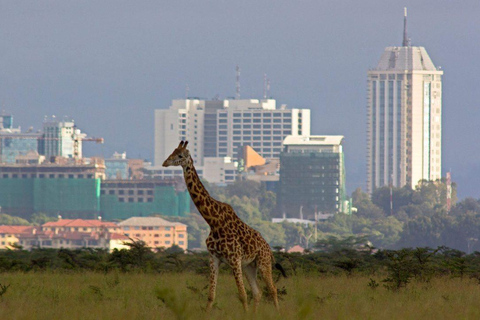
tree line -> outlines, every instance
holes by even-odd
[[[358,188],[352,194],[352,204],[356,211],[352,214],[336,214],[327,220],[308,225],[288,223],[272,223],[272,217],[276,216],[276,193],[267,190],[262,184],[252,181],[238,181],[225,187],[212,186],[205,182],[206,187],[214,198],[230,204],[242,220],[262,233],[272,247],[281,247],[285,249],[298,245],[311,250],[316,242],[333,237],[344,239],[351,237],[362,237],[371,246],[382,249],[396,249],[412,247],[436,247],[445,246],[469,253],[480,249],[480,201],[470,197],[457,202],[456,185],[452,183],[451,208],[447,211],[447,186],[444,180],[437,181],[422,181],[414,190],[408,187],[398,188],[383,187],[375,189],[370,196]],[[188,227],[188,247],[205,249],[205,240],[210,230],[208,226],[192,205],[192,214],[188,217],[178,217],[162,216],[167,220],[185,223]],[[0,213],[0,224],[40,224],[56,218],[37,212],[29,221]]]

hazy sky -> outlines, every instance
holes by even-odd
[[[402,45],[403,7],[408,7],[408,30],[413,46],[424,46],[435,64],[443,68],[443,174],[450,169],[458,187],[460,197],[480,197],[480,105],[478,97],[480,82],[480,1],[425,0],[421,1],[257,1],[197,1],[0,1],[0,102],[3,110],[14,115],[14,123],[25,129],[31,126],[40,130],[44,115],[71,116],[83,131],[92,136],[105,138],[105,146],[87,146],[90,152],[110,157],[113,151],[126,152],[129,157],[153,159],[153,118],[155,109],[168,107],[172,99],[184,98],[186,84],[190,87],[189,95],[208,99],[218,95],[222,98],[235,96],[235,65],[241,67],[241,98],[261,98],[263,94],[263,73],[271,79],[271,95],[280,104],[312,110],[312,134],[341,134],[345,136],[345,147],[348,192],[366,185],[366,71],[376,65],[385,47]]]

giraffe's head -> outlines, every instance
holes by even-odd
[[[187,147],[188,141],[181,141],[177,148],[173,151],[171,155],[164,161],[163,165],[164,167],[173,166],[181,166],[186,165],[190,158],[190,154],[186,147]]]

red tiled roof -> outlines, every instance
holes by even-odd
[[[14,234],[31,233],[32,231],[35,227],[31,226],[14,226],[0,225],[0,234]]]
[[[110,239],[113,240],[129,240],[129,237],[126,236],[122,234],[114,233],[110,233],[109,236],[110,234]]]
[[[286,252],[291,253],[298,252],[302,253],[306,250],[304,248],[298,245],[295,245],[295,246],[291,248]]]
[[[42,227],[97,227],[117,227],[116,223],[110,222],[105,222],[100,220],[90,219],[92,220],[76,219],[61,219],[57,221],[48,222],[42,225]]]

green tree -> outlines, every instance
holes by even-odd
[[[5,214],[1,213],[0,214],[0,225],[24,225],[22,226],[30,225],[30,223],[26,220],[22,218]]]
[[[58,219],[57,217],[53,217],[48,215],[49,214],[38,212],[40,213],[35,213],[31,216],[30,220],[32,224],[37,225],[42,225],[48,222],[53,221],[57,221]]]

